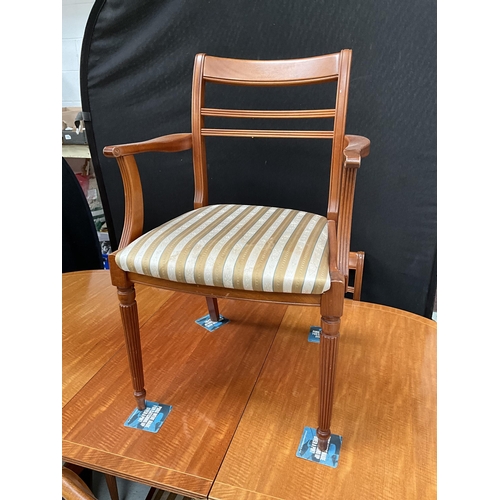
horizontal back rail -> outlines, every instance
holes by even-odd
[[[279,86],[308,84],[332,81],[337,79],[339,71],[339,53],[302,59],[296,59],[276,61],[270,60],[242,60],[205,56],[203,71],[203,80],[211,82],[238,85]]]
[[[309,138],[326,139],[333,139],[334,133],[333,131],[312,131],[290,130],[260,130],[238,129],[225,129],[201,128],[201,136],[237,137],[248,137],[252,138],[256,137],[263,138],[301,138],[305,139]]]
[[[335,117],[335,109],[296,110],[248,110],[230,109],[208,108],[201,108],[201,115],[204,116],[223,117],[232,118],[267,118],[271,119],[278,118],[328,118]]]

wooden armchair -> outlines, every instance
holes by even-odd
[[[65,500],[97,500],[90,489],[74,471],[63,466],[62,469],[62,498]]]
[[[352,211],[356,174],[362,158],[369,154],[370,141],[364,137],[345,135],[345,125],[352,50],[343,50],[339,53],[302,59],[265,61],[228,59],[199,54],[195,57],[192,92],[192,133],[173,134],[138,143],[104,147],[104,155],[116,158],[123,178],[125,197],[125,221],[119,249],[109,256],[111,280],[117,288],[135,396],[139,410],[146,407],[139,327],[134,283],[205,296],[211,319],[217,321],[219,317],[217,297],[302,305],[319,306],[321,314],[319,419],[317,433],[321,450],[325,450],[329,439],[334,386],[335,360],[350,261],[352,266],[358,263],[349,251]],[[332,142],[328,207],[326,217],[301,211],[274,207],[238,205],[208,205],[205,141],[206,136],[268,138],[317,138]],[[194,209],[143,235],[143,199],[141,183],[134,155],[145,152],[177,152],[192,148],[195,186]],[[247,86],[283,86],[312,84],[337,80],[336,108],[295,111],[220,109],[204,107],[205,83]],[[216,129],[205,127],[204,120],[207,116],[242,118],[334,118],[335,126],[329,131]]]

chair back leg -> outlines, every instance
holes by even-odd
[[[218,304],[217,299],[215,298],[210,297],[206,297],[206,300],[210,318],[213,322],[218,322],[220,319]]]
[[[361,292],[363,277],[364,266],[365,252],[363,251],[357,251],[356,254],[356,264],[354,281],[353,300],[361,301]]]

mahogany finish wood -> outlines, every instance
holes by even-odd
[[[353,300],[361,301],[361,295],[362,283],[364,268],[364,262],[365,254],[362,250],[358,252],[350,252],[349,257],[349,269],[354,271],[354,281],[353,286],[347,286],[347,292],[353,293]]]
[[[191,149],[192,145],[192,135],[189,133],[180,133],[176,134],[172,134],[145,141],[134,143],[125,144],[118,146],[108,146],[104,148],[104,152],[105,156],[111,156],[118,157],[146,152],[178,152]]]
[[[201,113],[201,109],[204,105],[205,93],[205,81],[203,77],[203,71],[205,60],[205,54],[196,54],[193,73],[191,115],[193,142],[193,152],[194,186],[195,191],[194,200],[194,209],[199,208],[208,204],[208,184],[206,160],[206,152],[205,139],[201,131],[204,126],[204,118]]]
[[[339,53],[308,58],[284,60],[245,60],[206,56],[203,74],[205,80],[213,82],[237,85],[279,86],[308,84],[335,80],[339,72]]]
[[[256,130],[234,129],[224,129],[202,128],[201,131],[202,136],[238,137],[261,138],[307,138],[332,139],[335,134],[331,131],[311,131],[289,130]]]
[[[206,297],[207,306],[208,308],[211,321],[216,322],[218,322],[220,318],[218,304],[217,299],[212,297]]]
[[[62,402],[63,406],[71,399],[124,344],[124,336],[117,307],[116,290],[110,282],[108,270],[89,272],[66,273],[62,275],[62,328],[63,332],[62,347],[64,354],[62,362]],[[171,292],[137,285],[137,296],[141,303],[139,314],[139,325],[141,326],[168,301],[172,294]]]
[[[221,329],[209,332],[194,322],[205,313],[205,299],[191,295],[167,293],[172,297],[141,328],[144,374],[150,384],[147,399],[173,405],[173,410],[157,435],[128,428],[123,425],[135,406],[129,397],[130,381],[127,351],[124,345],[101,364],[101,368],[63,408],[63,459],[96,470],[195,498],[203,498],[207,496],[263,365],[287,306],[246,302],[224,301],[224,309],[231,321]],[[68,327],[77,340],[81,320],[74,318]],[[115,313],[114,330],[120,325],[119,315]],[[85,360],[86,344],[82,341],[80,349]],[[71,294],[72,304],[79,302],[78,294]],[[98,339],[103,334],[98,327],[93,337]],[[144,288],[137,284],[139,297]],[[167,292],[155,290],[159,296]]]
[[[65,500],[97,500],[89,488],[77,474],[68,468],[62,466],[62,498]]]
[[[80,475],[86,468],[67,462],[63,466],[63,496],[65,500],[85,500],[89,498],[93,500],[94,496],[88,497],[84,495],[88,493],[92,494],[91,489],[90,491],[84,481],[80,477]],[[118,493],[118,486],[116,483],[116,477],[109,474],[104,474],[104,478],[106,482],[111,500],[120,500]],[[67,496],[64,497],[64,492]]]
[[[251,292],[171,282],[124,272],[116,266],[114,253],[109,258],[112,282],[119,290],[124,328],[126,335],[135,395],[140,409],[144,404],[144,397],[139,338],[139,325],[135,303],[131,298],[133,282],[207,296],[210,315],[215,317],[216,297],[223,297],[292,304],[303,303],[320,305],[322,327],[319,425],[320,447],[326,446],[332,407],[335,366],[339,331],[345,293],[347,289],[349,268],[351,223],[356,173],[362,157],[369,153],[369,140],[359,136],[345,136],[345,129],[351,60],[351,50],[346,49],[338,53],[303,59],[273,61],[239,60],[197,54],[194,63],[192,94],[192,134],[177,134],[130,145],[104,147],[104,155],[116,157],[124,180],[125,200],[125,224],[119,248],[123,248],[142,233],[144,214],[142,191],[134,153],[152,151],[179,151],[192,147],[194,175],[194,209],[209,204],[205,143],[205,136],[284,138],[319,138],[332,140],[332,149],[328,206],[330,265],[331,289],[321,296]],[[225,84],[256,86],[277,86],[300,85],[337,80],[335,108],[329,109],[294,111],[250,111],[209,108],[204,107],[206,81]],[[204,116],[291,118],[335,116],[334,128],[327,131],[214,129],[204,127]]]
[[[194,293],[205,296],[262,302],[303,305],[319,305],[321,300],[321,295],[286,293],[274,293],[249,291],[204,285],[195,285],[170,281],[134,273],[127,273],[128,278],[135,283],[139,283],[165,289],[187,293]]]
[[[64,354],[62,368],[62,401],[63,407],[97,372],[109,359],[119,345],[123,345],[123,330],[116,309],[116,291],[109,281],[109,272],[103,271],[66,273],[62,275],[62,297],[63,301],[62,314],[63,331],[62,348]],[[171,292],[139,286],[138,296],[144,300],[138,320],[141,325],[169,299]],[[119,500],[115,476],[104,474],[111,500]],[[75,464],[67,463],[66,468],[75,472]]]
[[[339,341],[341,353],[337,360],[336,394],[332,432],[343,437],[338,468],[330,468],[295,457],[304,426],[315,426],[317,411],[318,344],[307,343],[307,330],[318,319],[313,309],[300,307],[288,308],[263,369],[209,496],[212,500],[331,499],[357,500],[367,498],[375,500],[432,500],[436,498],[436,322],[389,307],[346,300]]]
[[[109,474],[104,474],[105,480],[107,485],[111,500],[119,500],[119,496],[118,491],[116,477]]]
[[[345,300],[341,336],[338,342],[342,354],[337,358],[333,425],[331,431],[344,437],[337,470],[295,457],[303,427],[317,425],[317,412],[320,345],[307,342],[309,327],[319,323],[318,309],[223,301],[232,321],[211,334],[193,322],[205,312],[204,299],[137,285],[137,296],[143,301],[139,315],[142,331],[145,376],[151,381],[150,400],[174,404],[172,412],[157,435],[125,428],[123,423],[134,407],[127,395],[131,383],[124,343],[113,356],[103,356],[110,333],[122,339],[119,313],[113,308],[113,315],[98,307],[115,295],[106,270],[64,274],[63,278],[63,358],[65,391],[74,395],[63,409],[63,459],[99,471],[196,498],[264,500],[273,499],[359,498],[429,500],[436,497],[436,323],[415,315],[384,306]],[[82,386],[80,375],[94,357],[87,354],[94,353],[100,364]]]
[[[204,116],[229,117],[234,118],[291,118],[320,118],[335,117],[335,109],[298,110],[245,110],[229,109],[207,108],[201,108],[201,115]]]
[[[119,498],[117,486],[116,477],[109,474],[104,474],[111,500],[119,500]],[[78,465],[67,462],[65,462],[63,466],[63,472],[65,468],[78,476],[81,476],[83,472],[89,470],[79,465]],[[64,483],[64,476],[63,481]]]
[[[144,381],[142,357],[140,333],[138,317],[137,304],[135,300],[135,288],[132,286],[128,288],[118,287],[118,295],[120,302],[120,309],[123,327],[125,335],[125,342],[128,355],[130,372],[132,379],[132,383],[137,404],[138,410],[143,410],[146,408],[145,401],[146,392],[144,388]]]
[[[242,300],[279,303],[293,305],[313,305],[318,306],[321,301],[321,295],[284,293],[273,293],[272,295],[266,292],[258,292],[239,290],[231,290],[226,288],[211,286],[184,284],[186,283],[174,282],[135,273],[127,273],[131,281],[145,285],[149,285],[168,290],[190,293],[194,293],[193,288],[197,289],[197,294],[203,295],[214,298],[228,298]],[[360,297],[362,281],[364,260],[364,252],[353,252],[350,258],[350,269],[354,270],[357,274],[354,287],[347,287],[346,291],[353,293]],[[114,257],[111,253],[110,259]]]

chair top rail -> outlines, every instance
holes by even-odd
[[[333,81],[337,79],[339,71],[339,53],[307,58],[283,60],[239,60],[205,55],[203,74],[203,79],[210,82],[238,85],[276,86],[299,85]]]

